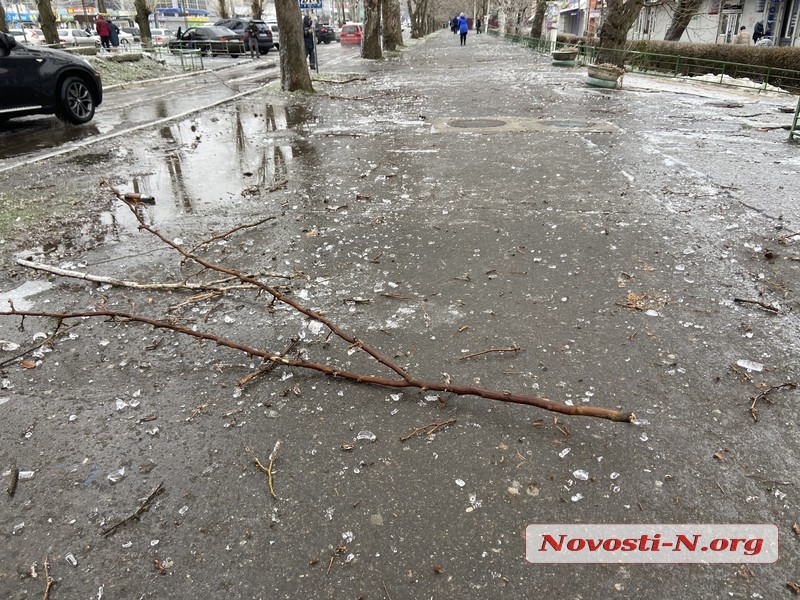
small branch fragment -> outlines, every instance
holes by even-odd
[[[521,350],[521,348],[515,345],[508,348],[492,348],[460,357],[459,360],[465,360],[486,354],[496,352],[502,353],[505,352],[517,352]]]
[[[19,469],[15,460],[12,464],[11,471],[9,477],[9,481],[7,489],[7,492],[10,497],[13,497],[16,491],[19,479]]]
[[[43,595],[43,600],[49,600],[49,594],[51,589],[55,584],[55,580],[50,576],[49,569],[49,560],[47,556],[45,556],[43,567],[44,567],[44,570],[46,586]]]
[[[414,429],[408,434],[399,438],[401,442],[405,442],[413,437],[424,433],[425,436],[429,436],[436,432],[439,429],[448,425],[456,424],[456,419],[453,418],[446,421],[440,422],[432,422]]]
[[[791,590],[795,595],[800,595],[800,585],[796,582],[786,582],[786,584],[787,588]]]
[[[798,384],[793,382],[788,382],[775,386],[773,386],[763,391],[756,396],[751,397],[751,403],[749,410],[754,421],[758,421],[756,405],[759,400],[764,399],[772,392],[785,388],[794,389],[798,387]]]
[[[757,300],[753,300],[738,298],[734,298],[733,301],[739,304],[753,304],[758,306],[769,312],[775,314],[779,314],[780,310],[779,308],[765,303]]]
[[[148,510],[152,501],[162,490],[163,486],[163,482],[160,482],[133,513],[124,519],[102,530],[100,535],[107,536],[130,521],[134,520],[138,520],[141,515]]]
[[[272,452],[269,457],[267,466],[266,467],[249,447],[244,449],[250,454],[256,467],[267,475],[270,494],[272,497],[277,499],[277,496],[274,490],[273,473],[273,467],[283,443],[281,440],[278,440],[275,445]]]

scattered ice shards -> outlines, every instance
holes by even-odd
[[[4,396],[6,397],[0,397],[0,405],[2,405],[10,401],[10,397]]]
[[[150,541],[150,546],[153,547],[159,544],[160,540],[158,539],[154,539]]]
[[[378,437],[372,432],[367,430],[359,431],[356,437],[356,441],[365,441],[374,442]]]
[[[740,367],[753,372],[761,372],[764,368],[763,364],[745,359],[739,359],[736,364]]]
[[[589,474],[587,471],[578,469],[573,472],[573,476],[577,479],[583,481],[587,481],[589,478]]]
[[[645,312],[646,316],[657,317],[661,315],[657,311],[653,309],[650,309]]]
[[[38,332],[33,335],[33,341],[36,342],[38,341],[47,339],[48,335],[46,333],[42,332]]]
[[[456,485],[463,488],[465,485],[465,481],[461,479],[456,479],[455,481]]]
[[[224,315],[223,320],[224,323],[228,324],[232,324],[236,322],[236,318],[230,315]]]
[[[4,351],[8,351],[8,352],[17,350],[20,346],[19,344],[11,341],[0,340],[0,350]]]
[[[189,508],[188,505],[185,505],[178,510],[180,511],[178,511],[180,515],[185,515],[187,511],[188,513]]]
[[[110,341],[108,340],[103,339],[98,342],[98,345],[102,347],[109,345]]]
[[[572,496],[571,499],[572,502],[577,502],[583,499],[585,497],[581,494],[579,493]]]
[[[72,566],[72,567],[76,567],[78,563],[76,558],[75,557],[72,553],[67,553],[64,558],[65,558],[66,562]]]
[[[311,333],[315,335],[319,335],[324,332],[325,325],[319,321],[313,320],[308,323],[308,328]]]
[[[564,458],[566,456],[571,452],[571,448],[568,447],[559,452],[559,456],[560,458]]]
[[[773,491],[773,495],[780,500],[784,500],[787,496],[788,495],[780,490],[780,489],[776,488]]]
[[[18,478],[21,480],[26,480],[34,478],[35,472],[31,470],[20,470],[18,473]]]
[[[108,475],[107,478],[111,484],[115,484],[121,481],[125,476],[125,468],[121,467],[120,469]]]
[[[355,536],[353,532],[351,531],[346,531],[341,534],[342,538],[345,542],[346,543],[352,543],[354,540]]]
[[[21,522],[20,524],[14,525],[12,534],[15,535],[20,532],[21,532],[25,525],[25,522]]]
[[[0,389],[8,390],[13,389],[14,386],[12,382],[7,378],[3,378],[0,382]]]
[[[620,477],[620,473],[616,472],[612,472],[610,475],[610,479],[615,480]]]
[[[481,507],[482,502],[478,500],[476,494],[470,494],[469,497],[470,506],[466,508],[466,512],[471,512],[476,509]]]

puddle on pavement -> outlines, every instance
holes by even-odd
[[[12,290],[0,293],[0,305],[7,307],[11,301],[15,309],[20,310],[31,310],[35,303],[30,298],[53,287],[53,284],[44,280],[31,280]]]
[[[247,203],[267,202],[271,191],[283,187],[291,178],[319,162],[316,149],[302,137],[303,130],[319,122],[307,107],[269,104],[250,99],[238,103],[229,109],[194,115],[159,129],[151,147],[118,148],[121,158],[130,157],[130,163],[143,165],[144,172],[135,174],[125,183],[115,183],[120,192],[137,192],[155,197],[155,204],[143,207],[141,213],[149,224],[161,225],[180,216],[192,215],[223,214]],[[127,207],[118,204],[114,214],[104,215],[103,221],[114,228],[135,229],[137,224]]]

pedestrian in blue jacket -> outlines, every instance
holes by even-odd
[[[468,21],[463,11],[458,18],[458,24],[460,36],[460,45],[466,45],[466,39],[469,28]]]

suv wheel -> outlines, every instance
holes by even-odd
[[[81,78],[76,76],[69,76],[63,81],[59,95],[59,104],[56,111],[57,117],[62,120],[74,124],[85,124],[93,118],[95,111],[95,106],[93,97],[89,88]]]

